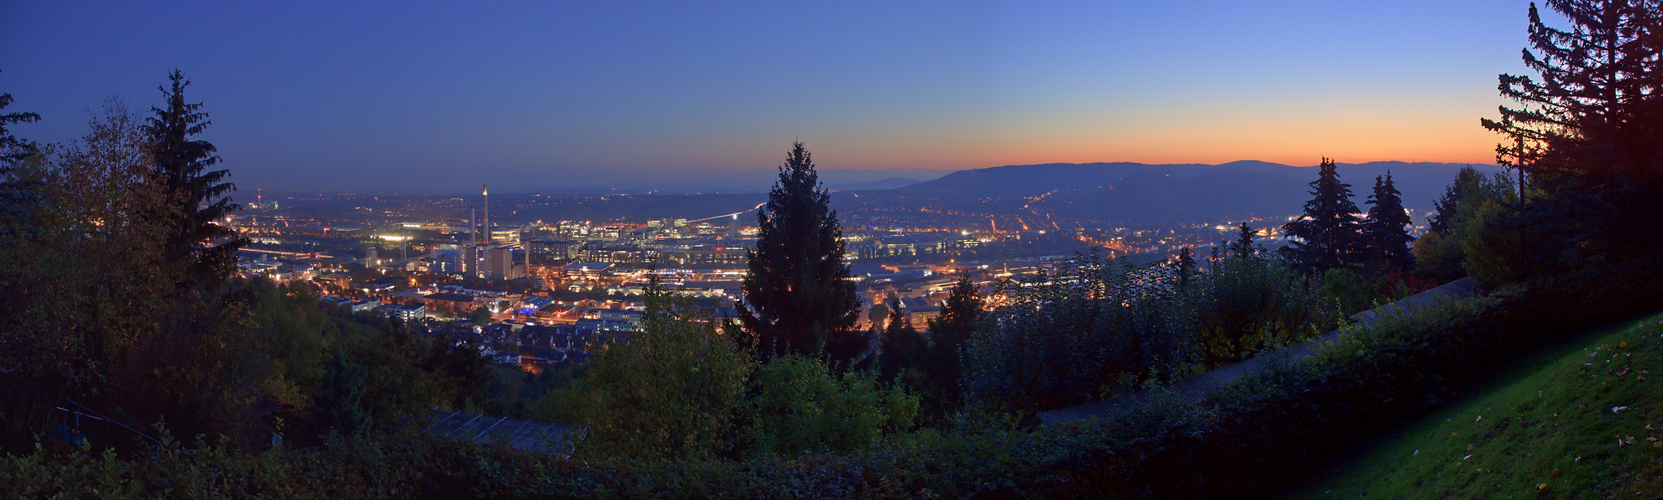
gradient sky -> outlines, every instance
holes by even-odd
[[[1220,163],[1248,159],[1310,166],[1326,155],[1351,164],[1379,160],[1491,163],[1497,137],[1479,127],[1479,118],[1496,114],[1498,72],[1521,73],[1528,1],[1094,2],[384,2],[121,2],[0,0],[0,91],[14,94],[12,110],[38,111],[45,121],[14,128],[17,135],[45,142],[69,140],[86,132],[87,111],[113,95],[142,110],[160,102],[159,83],[177,66],[193,81],[186,97],[204,104],[214,123],[207,132],[241,189],[357,191],[467,191],[484,182],[506,191],[684,178],[704,172],[772,171],[796,137],[806,142],[827,178],[872,169],[959,169],[1046,162]]]

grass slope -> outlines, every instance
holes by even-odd
[[[1637,322],[1595,333],[1567,349],[1557,349],[1553,356],[1466,402],[1425,417],[1304,492],[1309,498],[1663,498],[1663,365],[1663,314]]]

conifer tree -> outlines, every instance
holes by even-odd
[[[1185,289],[1196,272],[1196,265],[1190,247],[1186,246],[1181,248],[1177,261],[1177,265],[1180,287]]]
[[[32,203],[34,196],[33,184],[22,180],[11,178],[11,172],[23,161],[38,154],[39,148],[34,142],[20,139],[12,135],[8,129],[8,125],[37,122],[41,119],[38,114],[31,112],[12,112],[0,114],[0,215],[8,218],[4,226],[0,226],[0,235],[9,232],[19,225],[9,221],[11,217],[20,216]],[[12,103],[13,97],[8,93],[0,93],[0,113]]]
[[[909,368],[921,369],[926,347],[926,343],[920,334],[910,323],[908,315],[897,297],[891,296],[888,307],[889,312],[880,345],[880,357],[879,366],[880,376],[887,381]]]
[[[1320,168],[1319,179],[1311,183],[1313,199],[1306,203],[1304,215],[1297,220],[1287,223],[1284,227],[1286,234],[1295,238],[1284,250],[1309,269],[1324,270],[1344,265],[1353,260],[1360,236],[1360,222],[1356,215],[1359,210],[1351,200],[1350,184],[1343,183],[1338,178],[1336,165],[1331,159],[1323,158]]]
[[[1451,229],[1450,222],[1455,213],[1460,202],[1467,192],[1474,190],[1483,177],[1478,171],[1469,165],[1462,168],[1458,173],[1455,181],[1446,187],[1446,191],[1442,197],[1434,201],[1434,206],[1436,213],[1429,219],[1428,233],[1448,234]]]
[[[930,348],[928,358],[925,362],[931,387],[924,394],[938,408],[955,406],[963,402],[959,383],[962,375],[961,354],[962,347],[972,334],[983,317],[983,301],[979,290],[970,280],[969,273],[961,274],[943,305],[941,314],[928,322]]]
[[[1529,11],[1529,48],[1522,51],[1523,62],[1536,76],[1500,74],[1498,91],[1516,104],[1500,106],[1498,119],[1481,119],[1483,127],[1505,136],[1496,149],[1497,162],[1517,171],[1520,204],[1505,208],[1492,224],[1516,232],[1523,243],[1516,265],[1547,270],[1587,256],[1583,254],[1644,252],[1659,246],[1654,216],[1663,210],[1663,141],[1658,140],[1663,119],[1663,71],[1657,62],[1663,51],[1663,8],[1651,0],[1545,0],[1545,5],[1565,18],[1563,23],[1545,23],[1533,2]],[[1524,197],[1526,182],[1538,195]]]
[[[196,284],[214,286],[236,271],[236,251],[249,241],[237,236],[233,230],[215,222],[241,207],[222,196],[236,187],[227,181],[229,170],[205,170],[219,162],[215,147],[207,141],[191,139],[203,133],[210,122],[207,114],[201,111],[202,103],[187,103],[183,92],[190,83],[177,68],[169,76],[171,86],[161,88],[166,103],[163,108],[151,108],[154,115],[144,129],[151,137],[156,180],[164,189],[168,198],[159,215],[172,229],[167,239],[169,262],[187,263],[189,279]]]
[[[1241,257],[1249,256],[1255,253],[1254,240],[1255,230],[1244,221],[1238,226],[1238,238],[1236,242],[1230,244],[1230,248],[1234,255]]]
[[[1373,206],[1369,209],[1363,230],[1365,241],[1372,258],[1379,262],[1389,264],[1405,270],[1411,269],[1413,265],[1413,258],[1409,251],[1409,244],[1415,239],[1408,234],[1407,228],[1412,222],[1402,205],[1399,191],[1395,187],[1389,170],[1383,179],[1378,176],[1371,196],[1365,202]]]
[[[779,177],[764,208],[758,211],[758,238],[755,248],[747,251],[747,274],[741,283],[746,298],[737,307],[740,319],[761,359],[792,353],[817,355],[823,352],[836,361],[851,361],[866,354],[866,335],[853,329],[860,311],[848,266],[843,263],[844,248],[836,212],[829,208],[830,194],[820,185],[810,153],[797,141],[779,169]]]

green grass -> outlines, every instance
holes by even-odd
[[[1663,365],[1663,314],[1583,336],[1583,340],[1524,362],[1518,371],[1470,400],[1420,419],[1303,492],[1306,498],[1641,498],[1663,497]]]

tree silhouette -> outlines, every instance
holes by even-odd
[[[944,410],[961,404],[963,399],[960,384],[962,376],[961,353],[962,347],[972,334],[983,317],[983,301],[979,290],[967,274],[962,274],[950,291],[939,316],[930,320],[928,324],[930,347],[924,362],[929,386],[922,391],[928,402],[937,410]]]
[[[1238,227],[1238,238],[1236,242],[1230,244],[1229,247],[1234,254],[1239,257],[1243,257],[1251,255],[1255,253],[1254,242],[1255,230],[1244,221]]]
[[[1341,182],[1338,178],[1336,165],[1331,159],[1323,158],[1318,180],[1311,182],[1313,199],[1306,203],[1304,215],[1297,220],[1287,223],[1284,227],[1286,234],[1296,238],[1284,250],[1309,269],[1324,270],[1349,263],[1353,258],[1360,235],[1360,222],[1356,216],[1358,209],[1351,199],[1350,185]]]
[[[1655,217],[1663,208],[1663,142],[1656,139],[1663,134],[1663,73],[1656,62],[1663,51],[1663,18],[1655,2],[1619,1],[1548,0],[1544,3],[1566,19],[1563,30],[1545,23],[1533,2],[1529,10],[1529,47],[1522,52],[1523,62],[1537,77],[1506,74],[1499,75],[1499,93],[1516,104],[1501,106],[1499,119],[1481,119],[1482,126],[1506,137],[1496,148],[1497,162],[1516,169],[1521,206],[1506,207],[1495,223],[1533,244],[1521,249],[1522,266],[1546,270],[1593,254],[1647,251],[1656,247]],[[1526,182],[1541,194],[1524,198]]]
[[[1476,189],[1483,176],[1475,169],[1469,165],[1464,167],[1459,171],[1455,180],[1447,186],[1444,195],[1433,203],[1436,212],[1428,221],[1428,233],[1448,234],[1452,228],[1450,223],[1453,219],[1460,201],[1466,193]]]
[[[1186,246],[1181,248],[1180,252],[1176,261],[1180,288],[1187,288],[1192,278],[1196,272],[1196,264],[1190,247]]]
[[[905,310],[897,297],[891,296],[888,307],[889,312],[880,345],[879,368],[880,377],[886,380],[890,380],[910,368],[921,370],[927,347],[924,339],[912,325]]]
[[[188,263],[188,277],[197,284],[212,286],[230,276],[236,270],[236,251],[249,241],[236,236],[233,230],[216,222],[240,207],[221,195],[235,190],[235,185],[224,181],[228,176],[229,170],[205,170],[219,162],[215,147],[208,141],[191,139],[204,132],[210,122],[207,114],[200,111],[202,103],[186,103],[184,91],[190,83],[177,68],[169,76],[171,86],[161,88],[166,102],[165,108],[152,108],[153,115],[145,127],[152,140],[152,154],[158,183],[164,187],[167,199],[160,215],[173,228],[167,239],[169,261]]]
[[[1400,192],[1395,188],[1389,171],[1383,178],[1377,176],[1373,193],[1365,203],[1372,205],[1363,226],[1363,238],[1368,248],[1371,258],[1378,262],[1388,264],[1404,270],[1412,269],[1413,259],[1409,252],[1409,244],[1415,239],[1408,234],[1407,227],[1413,222],[1402,206]]]
[[[23,140],[13,136],[7,127],[14,124],[38,122],[41,116],[32,112],[12,112],[0,115],[0,215],[9,218],[4,226],[0,226],[0,231],[8,232],[24,225],[11,223],[10,218],[19,216],[31,206],[36,196],[36,183],[12,178],[11,174],[18,164],[39,153],[38,146],[32,141]],[[12,103],[13,97],[8,93],[0,93],[0,112]]]
[[[758,211],[758,238],[755,248],[747,250],[748,268],[742,283],[745,298],[737,307],[742,324],[751,335],[757,354],[764,359],[791,353],[814,355],[824,352],[835,360],[849,361],[866,354],[866,336],[852,329],[860,312],[848,266],[843,264],[844,248],[836,212],[829,208],[830,194],[820,185],[811,156],[800,141],[794,143],[784,164],[779,167],[779,177],[764,208]]]

